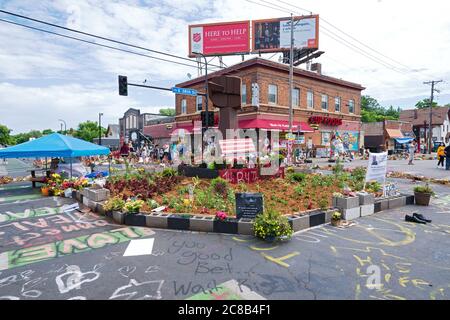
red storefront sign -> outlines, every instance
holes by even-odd
[[[242,21],[240,22],[230,22],[213,24],[195,25],[189,26],[189,56],[194,58],[196,52],[202,53],[205,55],[223,55],[241,53],[246,53],[250,52],[250,21]]]
[[[339,126],[343,124],[342,119],[337,118],[333,118],[321,116],[311,116],[310,118],[309,116],[308,122],[311,124],[323,124],[331,126]]]

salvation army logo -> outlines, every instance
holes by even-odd
[[[201,33],[194,33],[193,36],[193,41],[196,42],[202,41],[201,40]]]

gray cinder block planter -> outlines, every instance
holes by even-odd
[[[99,189],[93,188],[86,188],[82,191],[85,191],[84,195],[88,198],[92,200],[97,202],[107,200],[110,196],[110,192],[108,189],[104,188],[97,188]]]
[[[168,214],[162,213],[152,213],[146,216],[146,225],[147,227],[160,228],[167,228],[168,224],[167,222],[168,218]]]
[[[114,211],[113,214],[113,218],[114,222],[115,222],[119,224],[124,224],[125,215],[126,215],[125,213],[117,211]]]
[[[383,198],[378,200],[374,203],[378,205],[376,206],[379,206],[379,211],[375,211],[377,212],[387,210],[389,207],[389,199]]]
[[[190,230],[194,231],[209,232],[213,232],[214,218],[214,217],[195,216],[190,219]]]
[[[404,196],[399,196],[401,197],[390,198],[388,202],[388,209],[391,209],[401,207],[406,205],[406,197]]]
[[[346,220],[352,220],[360,217],[360,208],[359,206],[355,208],[345,209],[340,209],[340,211],[343,215],[343,218]]]
[[[238,234],[249,235],[254,235],[253,222],[253,220],[252,219],[242,218],[238,221]]]
[[[167,221],[167,226],[169,229],[182,230],[190,230],[190,217],[184,217],[181,215],[176,214],[172,214],[168,216]]]
[[[227,219],[229,220],[224,220],[224,221],[216,219],[214,220],[213,225],[213,231],[218,233],[237,234],[238,232],[238,224],[237,219],[231,218]]]
[[[404,194],[405,198],[406,205],[414,205],[415,203],[415,199],[414,195],[405,195]]]
[[[306,229],[310,227],[310,220],[309,215],[293,215],[288,217],[288,220],[294,232],[295,232]]]
[[[349,209],[359,207],[359,197],[337,197],[336,200],[336,207],[340,209]]]
[[[309,214],[310,226],[311,227],[317,226],[325,223],[325,212],[321,211],[317,211],[319,212],[313,212]]]
[[[124,224],[127,225],[134,226],[145,227],[146,225],[146,215],[142,214],[127,213],[124,217]]]
[[[359,201],[359,205],[369,205],[374,203],[374,196],[372,194],[368,193],[364,193],[360,192],[359,194],[358,192]]]
[[[375,208],[374,204],[366,204],[368,205],[364,205],[360,206],[360,215],[361,217],[370,215],[374,213]]]

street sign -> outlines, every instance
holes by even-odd
[[[197,90],[191,89],[186,88],[172,87],[171,90],[173,93],[178,94],[188,95],[193,96],[197,96],[198,93]]]

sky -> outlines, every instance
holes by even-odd
[[[386,106],[392,105],[407,109],[413,107],[416,101],[430,96],[430,87],[422,82],[433,80],[445,80],[438,84],[435,99],[441,106],[450,102],[450,21],[447,17],[450,10],[450,2],[442,0],[429,0],[425,3],[417,0],[295,0],[198,0],[194,1],[172,0],[52,0],[0,0],[0,9],[140,46],[184,57],[188,56],[188,24],[273,18],[312,13],[320,15],[319,48],[326,53],[313,61],[322,63],[322,74],[358,83],[367,88],[363,93],[373,97]],[[174,107],[175,96],[170,92],[130,87],[128,97],[118,96],[117,74],[127,75],[129,82],[168,87],[189,79],[188,74],[195,77],[197,73],[195,66],[185,66],[99,47],[25,28],[0,21],[0,123],[8,126],[15,134],[35,129],[48,129],[59,130],[62,119],[67,123],[67,128],[76,127],[79,122],[88,120],[97,121],[99,112],[103,113],[102,124],[115,123],[129,107],[137,108],[144,112],[158,112],[159,108]],[[190,64],[190,62],[132,48],[109,43],[0,13],[0,18],[153,56]],[[224,57],[223,62],[229,66],[240,61],[240,57]],[[277,61],[280,55],[264,54],[263,57]],[[210,63],[219,64],[217,57]]]

